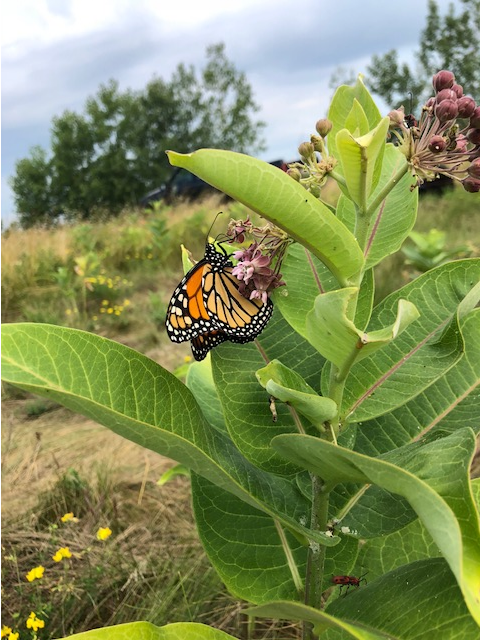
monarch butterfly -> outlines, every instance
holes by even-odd
[[[237,343],[246,343],[254,340],[265,327],[273,312],[273,304],[269,298],[264,302],[260,299],[249,300],[239,292],[240,281],[232,273],[233,265],[222,246],[223,254],[217,251],[213,244],[207,243],[204,257],[186,274],[173,293],[167,312],[166,327],[170,339],[175,343],[190,340],[193,354],[196,360],[202,360],[212,348],[227,340]]]

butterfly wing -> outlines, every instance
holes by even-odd
[[[233,266],[226,254],[219,253],[212,244],[208,244],[203,258],[188,272],[174,291],[167,311],[166,326],[170,339],[175,342],[190,340],[195,359],[202,360],[213,347],[227,340],[237,343],[244,343],[252,341],[259,335],[272,315],[274,305],[269,298],[266,302],[258,299],[250,300],[242,295],[239,290],[240,282],[232,273]]]
[[[232,341],[241,342],[240,338],[245,338],[245,342],[252,340],[262,332],[273,312],[273,304],[269,298],[265,303],[260,299],[250,300],[242,295],[239,290],[240,282],[232,273],[232,266],[226,266],[220,271],[212,269],[211,265],[207,264],[204,269],[203,280],[203,293],[204,305],[213,323],[218,328],[225,332]]]
[[[169,338],[174,342],[181,342],[192,339],[201,334],[207,333],[213,328],[210,316],[205,308],[202,288],[203,274],[206,264],[206,260],[202,259],[187,273],[174,291],[168,307],[166,319],[166,327]]]
[[[220,330],[214,330],[208,333],[198,335],[191,340],[191,347],[194,358],[198,361],[203,360],[211,349],[224,341],[228,340],[228,336]]]

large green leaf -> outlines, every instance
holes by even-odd
[[[347,620],[352,624],[383,633],[386,637],[407,640],[427,640],[434,638],[445,640],[474,640],[479,637],[479,628],[469,613],[455,579],[444,559],[436,558],[405,565],[377,579],[350,592],[347,597],[340,597],[326,607],[326,613]],[[326,640],[343,640],[344,636],[328,630],[322,638]]]
[[[453,575],[443,559],[438,558],[416,562],[401,567],[348,593],[347,597],[340,597],[329,604],[323,613],[297,603],[273,602],[248,610],[257,616],[293,619],[310,621],[325,640],[346,640],[350,638],[376,638],[410,640],[425,640],[433,638],[444,640],[475,640],[479,633],[478,627],[469,613]]]
[[[2,327],[2,373],[4,380],[24,389],[53,399],[67,407],[105,425],[115,432],[143,446],[176,460],[253,505],[270,513],[285,525],[304,535],[310,534],[307,528],[299,524],[298,517],[308,511],[308,505],[299,492],[283,479],[263,472],[243,458],[229,438],[206,422],[192,394],[182,383],[156,363],[128,347],[82,331],[38,324],[10,324]],[[317,536],[325,545],[338,543],[322,534]]]
[[[317,633],[324,637],[324,632],[332,630],[338,631],[339,635],[331,637],[346,639],[353,638],[357,640],[392,640],[390,636],[374,630],[363,624],[358,624],[353,623],[347,618],[343,619],[339,616],[333,616],[326,612],[298,603],[282,601],[275,601],[246,610],[249,614],[260,617],[271,617],[290,620],[300,620],[309,622]]]
[[[196,524],[203,545],[212,564],[231,593],[238,597],[253,603],[260,603],[273,599],[301,600],[307,555],[307,544],[300,542],[270,517],[196,474],[192,474],[192,490]],[[326,552],[324,589],[329,586],[330,575],[336,572],[349,572],[354,565],[358,551],[358,541],[350,537],[343,537],[341,543],[334,547],[328,547]]]
[[[221,404],[213,380],[210,357],[198,362],[194,362],[189,366],[186,378],[186,385],[195,397],[208,423],[219,430],[225,432],[227,431],[224,419]]]
[[[227,151],[211,149],[202,149],[190,154],[180,154],[170,151],[168,155],[170,162],[175,166],[186,168],[210,184],[236,199],[286,231],[290,237],[300,242],[323,262],[332,272],[340,283],[345,283],[351,278],[359,274],[363,265],[363,255],[354,236],[335,216],[327,207],[284,172],[267,163],[246,155]]]
[[[354,365],[346,382],[341,414],[349,417],[348,422],[361,422],[389,412],[411,400],[445,374],[460,359],[464,346],[459,321],[477,304],[480,293],[480,259],[452,262],[430,271],[391,295],[374,309],[368,329],[374,331],[389,325],[395,321],[399,299],[404,299],[414,304],[420,312],[420,318],[410,325],[400,336],[385,347]],[[328,390],[324,386],[322,395],[327,395]]]
[[[389,126],[389,118],[385,117],[370,131],[362,135],[352,133],[347,129],[341,129],[336,136],[336,144],[338,156],[341,161],[348,191],[349,197],[355,204],[363,209],[363,214],[366,215],[366,207],[368,200],[379,181],[381,175],[383,158],[386,142],[386,138]]]
[[[462,322],[461,327],[465,342],[465,353],[458,362],[432,385],[409,402],[390,413],[356,425],[357,433],[355,450],[368,455],[376,456],[430,434],[448,434],[464,427],[470,427],[477,435],[480,430],[480,404],[479,400],[480,380],[480,309],[475,309],[466,316]]]
[[[341,370],[348,364],[352,364],[361,360],[387,345],[405,330],[419,315],[415,305],[408,301],[399,298],[396,316],[391,324],[375,331],[366,332],[357,328],[350,318],[354,313],[348,311],[355,302],[359,293],[358,288],[349,287],[322,294],[317,297],[314,307],[306,317],[306,331],[309,342],[328,360],[334,364]]]
[[[295,466],[287,462],[274,451],[270,444],[273,437],[278,434],[298,432],[299,428],[309,429],[307,421],[303,428],[298,414],[281,403],[277,403],[278,419],[274,422],[269,404],[269,394],[257,381],[256,372],[270,361],[278,358],[287,362],[289,367],[303,378],[314,390],[318,389],[323,360],[311,345],[293,331],[280,314],[275,311],[271,321],[254,343],[243,345],[228,343],[219,346],[212,354],[212,366],[214,379],[230,436],[241,453],[258,467],[277,474],[291,475],[299,471]],[[317,432],[312,426],[311,433]]]
[[[353,134],[358,131],[358,135],[363,135],[376,126],[381,121],[381,115],[376,105],[364,84],[360,75],[355,85],[351,86],[343,85],[336,90],[329,109],[328,116],[333,125],[332,129],[328,136],[328,146],[329,154],[337,157],[336,136],[340,130],[345,128]],[[358,111],[357,103],[361,107],[365,118],[361,117],[353,117]]]
[[[276,437],[271,444],[288,459],[321,477],[330,487],[341,482],[373,483],[393,493],[400,494],[408,500],[446,559],[458,582],[472,615],[480,622],[480,528],[478,516],[472,497],[468,474],[475,447],[474,433],[469,429],[463,429],[447,437],[426,444],[414,443],[393,451],[379,459],[370,458],[319,439],[303,435],[285,435]]]
[[[393,253],[399,249],[413,227],[416,217],[418,198],[418,189],[408,189],[416,180],[410,173],[406,173],[398,182],[396,186],[379,202],[375,210],[371,214],[364,253],[366,261],[366,267],[372,267],[379,263],[383,258]],[[405,161],[405,157],[394,145],[388,144],[385,150],[382,167],[382,172],[379,184],[369,198],[369,207],[376,200],[385,184],[394,176]],[[337,202],[337,214],[340,220],[353,232],[355,228],[356,213],[354,203],[342,194]]]
[[[359,553],[356,572],[368,573],[368,581],[370,582],[388,572],[413,562],[441,556],[440,550],[422,524],[420,520],[417,519],[394,533],[366,540],[362,546]]]
[[[318,294],[336,290],[338,286],[337,282],[325,265],[300,244],[295,244],[289,247],[287,255],[282,265],[282,275],[287,288],[279,288],[274,295],[275,303],[288,323],[303,337],[307,338],[306,321],[308,312],[313,309]],[[356,326],[362,330],[366,327],[372,310],[374,290],[373,273],[369,269],[364,275],[360,290],[359,298],[356,309],[355,322]]]
[[[235,640],[234,637],[220,630],[198,623],[192,623],[186,622],[169,624],[165,626],[158,627],[148,622],[133,622],[105,628],[101,629],[97,629],[68,636],[69,639],[76,640],[187,640]]]

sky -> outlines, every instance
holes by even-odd
[[[279,159],[290,161],[296,158],[299,143],[309,138],[318,119],[325,116],[332,93],[328,80],[339,65],[358,74],[364,72],[373,54],[382,54],[395,47],[403,60],[411,61],[427,16],[427,0],[403,0],[394,3],[381,0],[306,0],[298,3],[291,0],[99,0],[3,0],[1,7],[2,76],[1,203],[3,224],[7,227],[14,217],[14,203],[8,180],[14,173],[16,161],[28,156],[31,148],[37,144],[49,150],[51,120],[68,109],[81,112],[87,98],[97,92],[99,85],[113,78],[119,81],[120,89],[142,89],[155,75],[168,80],[179,63],[193,64],[198,68],[204,64],[206,46],[220,42],[225,43],[227,56],[246,76],[253,88],[255,101],[262,107],[258,117],[267,122],[264,135],[268,149],[259,156],[268,161]],[[450,0],[437,0],[441,13],[445,13]]]

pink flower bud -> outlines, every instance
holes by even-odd
[[[449,99],[455,101],[457,100],[457,95],[454,90],[450,89],[443,89],[437,93],[436,100],[437,104],[443,101],[444,100]]]
[[[467,138],[472,144],[476,145],[480,145],[480,129],[470,129],[467,133]]]
[[[476,179],[472,177],[466,177],[462,182],[463,187],[466,191],[471,193],[475,193],[480,191],[480,180]]]
[[[476,179],[480,179],[480,158],[475,158],[472,162],[468,168],[467,173],[468,171],[469,176]]]
[[[476,107],[473,113],[470,118],[470,126],[476,129],[480,129],[480,106]]]
[[[454,85],[455,81],[455,77],[453,73],[446,70],[442,70],[433,76],[433,87],[437,92],[443,90],[441,89],[450,88]]]
[[[434,135],[430,140],[428,147],[428,149],[434,153],[438,153],[443,152],[446,148],[446,142],[444,138],[442,136],[438,135]]]
[[[463,87],[460,85],[455,83],[452,87],[452,90],[455,91],[457,98],[461,98],[463,95]]]
[[[431,109],[435,107],[436,101],[435,97],[430,97],[427,101],[425,105],[425,106],[427,109]]]
[[[394,128],[398,128],[404,125],[405,115],[404,108],[403,107],[391,111],[387,114],[390,120],[390,127]]]
[[[461,134],[460,134],[458,135],[457,135],[455,140],[456,144],[454,151],[460,153],[466,153],[467,151],[468,140],[465,135]]]
[[[435,110],[435,114],[440,122],[445,122],[453,120],[457,117],[458,113],[458,109],[456,101],[450,99],[446,99],[437,104]]]
[[[463,96],[457,100],[457,104],[458,110],[458,114],[460,118],[470,118],[473,114],[475,110],[476,105],[474,99],[469,96]]]

